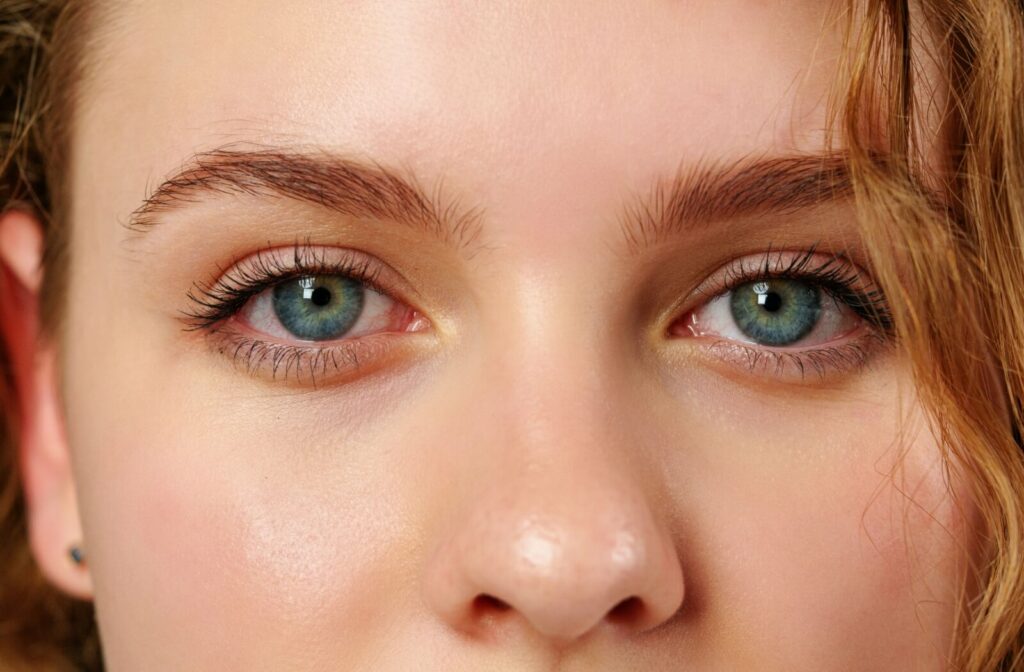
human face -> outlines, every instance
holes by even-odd
[[[507,4],[204,2],[186,0],[113,6],[98,30],[93,71],[83,84],[74,141],[71,265],[62,364],[67,433],[105,654],[110,670],[499,670],[873,670],[944,669],[963,569],[969,517],[952,504],[934,439],[920,414],[904,361],[888,343],[887,329],[845,305],[872,289],[848,200],[826,198],[829,161],[768,161],[821,154],[839,36],[823,2],[534,2]],[[821,292],[812,278],[772,279],[758,292],[758,276],[822,271],[828,264],[851,289]],[[314,283],[292,279],[249,296],[249,281],[296,268]],[[377,289],[337,277],[340,268],[372,271]],[[418,216],[410,187],[387,179],[393,173],[424,188]],[[670,207],[641,206],[661,186]],[[679,174],[687,197],[671,201],[671,179]],[[457,220],[453,232],[430,209]]]

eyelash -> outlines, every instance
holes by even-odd
[[[366,363],[384,359],[393,343],[382,334],[345,339],[310,347],[267,341],[222,329],[255,296],[285,281],[309,275],[338,275],[356,279],[367,287],[392,298],[396,293],[381,278],[384,267],[380,262],[352,250],[332,249],[339,258],[330,260],[325,249],[298,242],[292,247],[290,263],[282,260],[281,248],[267,247],[250,256],[210,283],[196,283],[187,295],[194,308],[182,313],[186,331],[204,331],[222,338],[216,348],[253,375],[266,363],[273,380],[293,374],[301,381],[304,369],[315,388],[318,379],[334,371],[357,370]],[[791,348],[777,349],[721,339],[708,347],[754,371],[769,372],[780,377],[794,369],[802,380],[810,369],[823,378],[831,371],[851,371],[865,367],[878,346],[893,341],[895,332],[888,303],[880,289],[865,281],[862,272],[843,256],[818,254],[815,245],[803,252],[768,251],[754,262],[750,256],[732,264],[713,285],[714,291],[702,286],[696,292],[710,301],[748,282],[765,279],[796,279],[814,285],[862,319],[870,330],[860,341],[802,350]]]
[[[311,347],[263,340],[222,328],[255,297],[283,282],[311,275],[336,275],[355,279],[368,288],[390,297],[398,293],[381,280],[385,268],[380,262],[351,250],[331,248],[334,259],[329,259],[326,249],[296,242],[290,255],[281,253],[281,249],[269,246],[247,258],[225,273],[222,268],[218,279],[211,282],[194,284],[187,297],[193,307],[181,314],[186,331],[204,331],[221,338],[216,349],[253,375],[266,365],[273,380],[294,375],[300,383],[306,375],[315,388],[319,379],[333,372],[356,371],[368,363],[384,359],[392,345],[386,333],[329,341]],[[290,261],[282,261],[285,256],[290,256]]]
[[[823,379],[831,372],[857,371],[867,365],[878,347],[892,342],[895,338],[895,329],[889,304],[882,291],[865,277],[859,269],[842,255],[820,255],[815,245],[802,252],[768,251],[752,265],[750,256],[725,269],[723,277],[715,285],[714,292],[702,287],[697,292],[709,300],[722,296],[749,282],[772,279],[787,279],[803,281],[818,288],[837,302],[853,311],[867,325],[869,332],[858,341],[810,349],[776,348],[721,339],[708,346],[746,367],[751,373],[764,372],[781,377],[792,371],[804,380],[809,369]],[[681,319],[693,314],[691,309]]]
[[[371,288],[384,293],[391,293],[379,283],[380,267],[367,258],[355,259],[355,254],[340,261],[327,261],[325,253],[307,244],[295,243],[292,264],[284,264],[273,255],[274,248],[265,248],[222,275],[218,280],[207,284],[195,284],[188,294],[188,299],[197,307],[185,313],[188,330],[208,328],[234,315],[253,297],[265,290],[285,281],[311,275],[342,275],[356,279]]]

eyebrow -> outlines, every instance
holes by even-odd
[[[162,214],[199,201],[211,194],[247,194],[257,196],[280,196],[318,205],[348,216],[392,221],[424,231],[452,247],[464,250],[473,246],[481,236],[482,209],[463,209],[458,201],[444,201],[440,182],[434,192],[429,195],[409,172],[409,178],[374,161],[364,161],[317,150],[309,151],[285,148],[240,149],[230,146],[194,155],[183,167],[159,184],[129,217],[128,229],[143,234],[159,226]],[[730,162],[703,162],[678,171],[672,179],[658,181],[647,197],[634,197],[620,213],[619,221],[628,251],[633,254],[704,224],[764,213],[789,214],[852,195],[847,158],[840,154],[824,155],[800,155],[766,158],[746,158]]]
[[[407,177],[376,162],[343,157],[320,150],[310,151],[274,148],[243,149],[220,148],[194,155],[183,167],[159,184],[130,215],[126,228],[143,235],[160,225],[162,214],[201,200],[211,194],[245,194],[257,196],[280,196],[321,206],[347,216],[393,221],[426,232],[453,247],[463,249],[473,246],[480,234],[481,209],[463,209],[456,200],[444,201],[439,181],[434,193],[428,194],[411,174]]]
[[[790,214],[829,202],[849,198],[853,193],[846,156],[835,155],[801,155],[767,158],[746,158],[726,163],[704,163],[677,172],[673,179],[658,181],[647,196],[634,198],[621,212],[619,222],[628,250],[634,254],[695,227],[710,223],[766,213]]]

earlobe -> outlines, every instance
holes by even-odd
[[[40,333],[38,295],[41,284],[42,229],[39,220],[26,212],[11,210],[0,214],[0,329],[14,387],[14,408],[7,409],[17,430],[17,444],[28,517],[30,546],[37,563],[44,574],[53,584],[72,596],[88,600],[92,595],[91,577],[84,563],[75,563],[69,553],[72,546],[84,548],[72,470],[59,401],[55,346]]]
[[[80,522],[75,485],[58,398],[55,354],[51,346],[43,346],[37,351],[33,397],[26,398],[21,416],[23,424],[20,438],[22,471],[28,516],[30,545],[34,558],[46,577],[56,586],[74,597],[92,599],[91,577],[85,564],[72,561],[71,550],[75,546],[83,555],[86,549]]]

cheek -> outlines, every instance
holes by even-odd
[[[250,380],[204,349],[185,351],[180,332],[166,327],[167,316],[138,309],[118,285],[103,283],[104,269],[82,265],[67,316],[79,336],[65,340],[63,390],[68,431],[106,661],[112,669],[179,669],[182,651],[189,651],[195,669],[331,669],[340,648],[354,659],[385,648],[381,641],[389,629],[382,604],[404,599],[411,591],[408,565],[416,543],[407,528],[415,518],[387,460],[387,453],[367,419],[402,396],[382,387],[346,395],[289,391]],[[416,389],[415,380],[396,377],[392,385],[407,392]],[[75,258],[101,258],[84,253]]]
[[[889,669],[896,660],[939,660],[948,645],[966,555],[961,554],[969,534],[967,522],[957,511],[944,479],[939,450],[919,413],[900,419],[897,408],[914,409],[913,399],[900,399],[893,381],[869,376],[863,389],[841,395],[842,403],[786,398],[781,395],[746,395],[732,387],[708,386],[702,398],[712,411],[686,428],[690,439],[669,468],[676,477],[684,571],[688,571],[688,602],[703,613],[708,628],[733,642],[733,651],[746,651],[753,666],[767,669]]]
[[[81,396],[71,416],[87,542],[96,554],[90,556],[101,628],[113,634],[104,650],[114,669],[142,669],[166,657],[171,668],[182,650],[196,651],[196,669],[266,669],[269,660],[281,660],[279,670],[294,665],[296,651],[321,652],[323,640],[344,643],[346,651],[377,646],[375,633],[384,629],[378,606],[399,583],[397,569],[381,551],[380,545],[402,546],[402,502],[385,488],[384,466],[341,429],[324,427],[332,412],[303,406],[303,413],[287,414],[287,408],[236,398],[209,409],[186,393],[162,392],[159,408],[124,396],[118,401],[117,421],[112,423],[108,404],[87,401],[104,398],[102,389]],[[108,390],[131,389],[131,381],[113,376]],[[188,390],[186,371],[177,389]],[[308,417],[322,419],[311,430]]]

